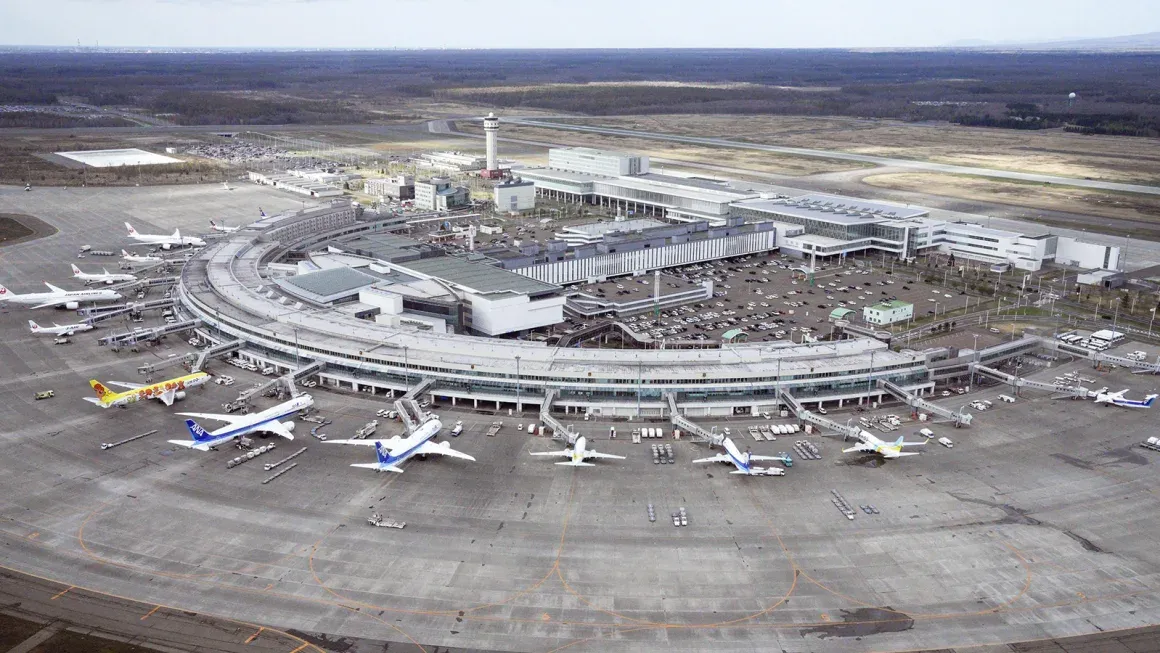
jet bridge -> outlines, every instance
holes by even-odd
[[[194,372],[202,370],[210,358],[214,358],[226,355],[242,349],[246,344],[244,340],[237,340],[224,342],[208,347],[200,352],[193,367]]]
[[[976,363],[970,365],[972,372],[994,379],[1011,387],[1013,392],[1017,395],[1021,388],[1027,388],[1055,393],[1057,398],[1084,398],[1088,396],[1089,390],[1082,386],[1061,386],[1053,384],[1019,377]]]
[[[265,392],[279,384],[284,384],[288,394],[292,395],[296,394],[294,382],[321,371],[325,365],[322,361],[315,361],[291,371],[286,374],[272,379],[255,388],[246,391],[239,395],[239,400],[246,401]]]
[[[800,421],[812,424],[820,428],[830,430],[842,435],[844,439],[851,437],[858,438],[862,429],[858,427],[839,423],[824,416],[812,412],[806,409],[801,402],[786,390],[779,390],[780,401],[786,404],[789,408]]]
[[[105,306],[80,309],[79,314],[85,317],[85,322],[91,324],[124,314],[171,307],[175,305],[175,300],[170,298],[143,302],[131,302],[123,305]]]
[[[426,415],[422,409],[414,399],[404,397],[395,401],[394,405],[408,433],[419,427],[426,419]]]
[[[435,383],[435,378],[427,377],[421,379],[419,383],[411,388],[404,394],[404,398],[413,400],[419,397]]]
[[[675,394],[671,392],[664,392],[664,398],[668,404],[670,415],[670,421],[676,429],[680,429],[684,433],[690,434],[713,446],[721,446],[724,441],[724,435],[707,430],[681,414],[677,407]]]
[[[972,419],[972,415],[961,410],[957,412],[925,400],[890,381],[885,379],[878,379],[877,383],[878,387],[885,390],[913,408],[937,415],[942,418],[953,422],[956,427],[969,426]]]
[[[116,346],[122,344],[133,344],[143,341],[155,340],[163,336],[193,329],[202,325],[201,319],[191,319],[153,328],[141,329],[108,336],[98,339],[98,344],[102,346],[111,345]]]
[[[539,418],[542,423],[552,430],[554,439],[564,440],[570,446],[574,444],[579,434],[574,431],[552,416],[550,413],[551,406],[559,391],[555,389],[548,389],[540,406]]]
[[[190,366],[190,370],[194,369],[193,365],[197,358],[197,354],[193,353],[188,353],[180,356],[176,356],[138,367],[138,374],[144,374],[151,375],[161,370],[185,364]]]
[[[118,291],[125,290],[129,291],[147,288],[176,285],[179,281],[180,277],[173,276],[171,277],[158,277],[124,282],[112,285],[111,288]]]

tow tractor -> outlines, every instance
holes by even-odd
[[[384,519],[382,515],[378,513],[373,513],[367,520],[368,524],[377,527],[395,528],[400,529],[404,528],[406,524],[405,522]]]

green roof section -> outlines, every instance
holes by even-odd
[[[748,337],[747,333],[741,329],[732,329],[722,334],[723,341],[730,342],[737,342],[746,341]]]
[[[856,312],[852,309],[840,307],[832,310],[830,314],[830,320],[836,320],[845,319],[846,317],[851,315]]]

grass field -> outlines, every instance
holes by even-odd
[[[695,115],[654,115],[592,118],[568,118],[565,122],[728,139],[775,145],[822,149],[1043,174],[1121,182],[1160,183],[1160,146],[1155,139],[1105,136],[1087,136],[1052,130],[1037,132],[964,127],[943,123],[905,123],[900,121],[774,116]]]

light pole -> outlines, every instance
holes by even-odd
[[[979,353],[977,345],[978,338],[978,334],[973,334],[974,344],[974,355],[976,366],[981,359]],[[971,386],[974,386],[975,366],[972,366],[971,369],[970,382]]]
[[[515,359],[517,366],[517,379],[516,377],[517,385],[517,397],[516,406],[517,412],[522,413],[521,404],[521,399],[522,389],[521,382],[520,363],[521,357],[517,355]]]
[[[408,390],[410,389],[409,370],[408,347],[404,345],[403,347],[404,351],[405,377],[405,383]]]

